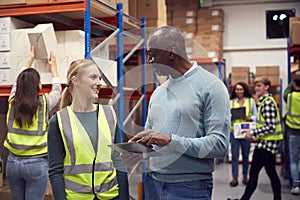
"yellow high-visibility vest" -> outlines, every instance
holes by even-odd
[[[300,129],[300,92],[293,92],[289,94],[288,93],[287,102],[286,108],[287,108],[286,122],[285,122],[290,128],[295,129]]]
[[[246,111],[246,116],[250,117],[254,114],[252,113],[253,105],[251,99],[252,98],[246,98],[245,102],[243,103],[243,107],[245,107]],[[230,106],[231,110],[233,108],[239,108],[240,106],[240,105],[235,99],[231,99],[230,102]],[[230,130],[234,131],[234,123],[237,123],[246,122],[246,120],[240,119],[236,119],[231,122]]]
[[[111,106],[105,106],[99,105],[98,116],[98,138],[97,153],[94,149],[88,134],[73,111],[69,106],[63,109],[57,113],[58,122],[63,141],[66,154],[64,160],[64,171],[63,175],[65,183],[65,190],[67,199],[93,199],[95,193],[99,199],[103,200],[112,199],[118,196],[118,185],[116,175],[116,170],[111,159],[112,151],[108,146],[108,145],[113,143],[114,139],[116,124],[116,116]],[[93,186],[92,180],[94,180],[94,189]]]
[[[7,136],[4,142],[4,146],[13,154],[19,156],[34,156],[38,155],[47,154],[47,110],[46,99],[44,95],[40,97],[41,106],[36,112],[33,118],[33,124],[28,127],[24,125],[21,129],[14,119],[14,115],[12,107],[12,102],[15,100],[13,99],[10,100],[7,115],[7,119],[6,119],[8,131]]]
[[[269,96],[268,96],[263,99],[263,100],[260,104],[258,110],[258,116],[256,122],[256,127],[259,128],[263,127],[265,123],[265,120],[262,115],[261,111],[261,107],[264,103],[268,99],[272,101],[275,106],[276,110],[276,126],[275,131],[271,134],[266,135],[262,136],[261,136],[257,139],[264,140],[282,140],[283,138],[282,128],[280,118],[280,114],[279,110],[277,106],[277,104],[273,97]]]

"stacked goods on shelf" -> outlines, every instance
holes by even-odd
[[[0,84],[5,85],[9,85],[14,83],[21,68],[25,66],[29,56],[29,51],[31,46],[35,46],[35,58],[34,67],[39,71],[43,85],[51,83],[52,77],[47,64],[47,58],[49,58],[51,50],[55,52],[58,68],[58,72],[61,79],[62,83],[66,83],[66,75],[69,64],[75,60],[84,58],[85,49],[84,36],[84,32],[80,30],[73,30],[59,31],[55,32],[52,24],[40,24],[36,26],[8,17],[0,18],[0,20],[5,21],[6,25],[0,23],[2,28],[9,25],[10,29],[6,34],[6,30],[2,29],[0,36],[2,39],[1,34],[5,35],[6,40],[1,39],[0,62]],[[8,47],[3,44],[10,44]]]
[[[276,85],[280,84],[279,75],[280,71],[279,70],[279,66],[256,66],[256,77],[263,76],[267,76],[269,79],[271,83],[271,85]],[[272,87],[271,86],[270,91],[273,97],[276,101],[277,103],[281,102],[280,98],[280,94],[278,90],[277,92],[277,87]]]
[[[185,34],[186,38],[188,38],[186,41],[186,48],[188,55],[189,58],[197,58],[206,56],[206,53],[204,49],[203,49],[192,40],[195,35],[196,35],[197,31],[197,17],[198,5],[198,1],[194,0],[188,0],[184,1],[176,0],[169,0],[167,2],[168,24],[168,25],[176,27],[183,33]]]
[[[56,0],[1,0],[0,3],[0,5],[4,5],[19,4],[25,4],[36,3],[49,2],[54,1],[58,1]]]
[[[140,20],[142,16],[145,16],[146,18],[147,27],[156,27],[165,26],[167,22],[165,0],[129,0],[129,15],[130,15]]]
[[[289,20],[289,31],[290,45],[293,46],[300,46],[300,17],[290,17]],[[290,73],[292,73],[291,79],[292,78],[293,80],[294,76],[294,73],[300,70],[300,58],[299,54],[294,54],[291,58],[291,63]]]
[[[223,56],[223,41],[224,23],[223,25],[224,17],[224,13],[222,9],[201,9],[198,11],[197,26],[197,33],[194,37],[193,39],[203,46],[203,48],[207,50],[208,57],[217,58],[222,58]]]
[[[181,30],[184,33],[190,34],[195,34],[197,30],[197,24],[196,26],[197,20],[198,1],[194,0],[188,0],[182,1],[178,0],[175,0],[171,1],[167,1],[168,19],[168,25],[174,26]]]
[[[10,17],[4,17],[0,18],[0,85],[8,85],[14,82],[15,78],[14,74],[16,70],[11,70],[11,68],[18,64],[15,62],[21,62],[22,65],[23,57],[25,55],[27,60],[28,56],[29,49],[27,49],[27,51],[24,55],[22,51],[22,53],[18,54],[22,49],[23,52],[23,46],[21,46],[20,41],[27,42],[29,42],[23,39],[21,40],[16,40],[13,35],[12,32],[19,28],[33,27],[32,26],[32,24]],[[24,67],[24,62],[23,65]]]
[[[300,17],[290,17],[289,20],[289,25],[290,43],[292,45],[300,45]]]
[[[263,76],[267,76],[271,82],[271,84],[280,84],[279,81],[279,66],[256,66],[256,77]]]
[[[250,68],[248,67],[232,67],[231,78],[231,84],[233,85],[239,82],[246,82],[244,83],[249,84],[249,78]]]

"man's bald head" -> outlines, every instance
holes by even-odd
[[[151,49],[158,49],[171,52],[187,60],[187,56],[184,38],[182,34],[177,28],[169,26],[165,26],[157,29],[150,37],[148,41],[148,48]]]

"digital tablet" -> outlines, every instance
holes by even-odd
[[[147,153],[156,152],[156,151],[149,147],[145,145],[138,142],[127,142],[123,143],[119,143],[108,145],[109,147],[113,148],[117,151],[124,152],[141,153]]]

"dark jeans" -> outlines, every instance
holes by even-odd
[[[6,171],[11,192],[13,200],[39,200],[44,199],[45,194],[48,182],[48,162],[46,158],[21,158],[13,155],[11,152],[8,156]]]
[[[212,179],[193,181],[176,182],[172,183],[161,182],[154,179],[149,176],[146,177],[145,186],[145,200],[211,200],[212,191],[213,187],[213,181]]]
[[[242,200],[249,200],[254,192],[257,186],[258,180],[258,176],[260,171],[264,166],[268,176],[270,179],[273,192],[274,196],[274,200],[281,200],[281,183],[276,171],[276,166],[275,160],[276,162],[276,156],[270,152],[264,149],[255,149],[254,152],[252,162],[250,169],[250,172],[249,181],[247,185],[244,193],[241,199]]]
[[[248,174],[249,158],[249,154],[251,143],[252,142],[248,139],[235,139],[233,135],[233,132],[231,132],[231,138],[230,136],[231,146],[232,160],[231,164],[232,168],[232,176],[237,178],[239,174],[238,172],[239,158],[240,147],[241,147],[242,157],[242,174],[245,176],[249,175]]]

